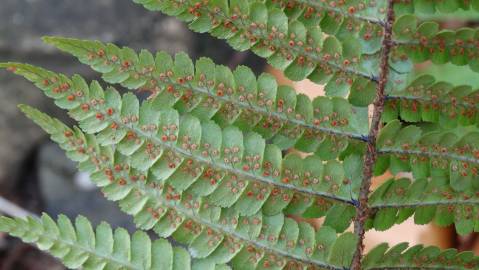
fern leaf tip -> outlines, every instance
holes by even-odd
[[[20,63],[12,62],[0,62],[0,69],[6,69],[8,71],[15,72],[20,65],[21,67],[21,64]]]
[[[26,104],[18,104],[17,106],[20,110],[22,112],[28,117],[32,116],[35,111],[39,112],[39,111],[30,106]]]
[[[52,44],[58,41],[66,39],[64,37],[54,36],[44,36],[40,39],[42,39],[42,41],[48,44]]]

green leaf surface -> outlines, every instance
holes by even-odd
[[[191,188],[191,192],[197,195],[208,195],[208,201],[216,206],[227,207],[234,206],[243,215],[253,215],[264,206],[270,214],[276,214],[289,205],[294,196],[311,195],[343,203],[349,203],[351,194],[348,186],[343,183],[344,169],[341,164],[334,161],[328,162],[330,171],[324,180],[320,178],[310,179],[312,168],[297,167],[282,171],[288,159],[278,160],[277,154],[265,155],[266,143],[262,137],[254,133],[243,134],[239,129],[233,126],[222,129],[210,122],[202,123],[193,116],[187,114],[180,118],[177,111],[170,109],[157,109],[155,100],[144,101],[140,106],[137,98],[130,93],[126,93],[117,107],[110,107],[100,104],[88,108],[96,118],[101,114],[98,120],[105,124],[105,130],[112,130],[111,136],[124,136],[105,141],[119,140],[118,150],[122,155],[131,156],[128,166],[140,171],[151,171],[158,183],[166,183],[180,192]],[[37,69],[25,65],[25,70],[19,64],[16,71],[32,73]],[[77,152],[85,147],[81,145],[72,145],[68,148]],[[295,215],[306,211],[306,207],[295,207]],[[64,135],[57,139],[62,143],[68,141],[68,136]],[[91,103],[85,96],[81,96],[81,103]],[[95,87],[97,93],[103,94],[102,88]],[[50,85],[41,87],[47,90],[55,85]],[[118,192],[116,196],[121,197],[127,195]],[[284,180],[295,177],[295,181]],[[102,146],[110,145],[99,141]],[[304,160],[296,156],[298,162]],[[80,116],[80,125],[84,121]],[[275,209],[270,208],[273,204]]]
[[[241,224],[234,208],[220,208],[210,204],[202,198],[188,192],[180,193],[167,183],[152,190],[150,185],[156,183],[154,177],[149,177],[147,172],[141,172],[130,167],[119,169],[115,161],[128,162],[126,157],[121,158],[117,153],[118,159],[95,159],[96,156],[103,156],[105,152],[112,151],[111,146],[100,147],[92,134],[89,138],[87,147],[94,150],[85,154],[89,156],[86,162],[94,162],[97,166],[89,166],[89,174],[98,175],[94,180],[102,182],[100,174],[107,180],[103,190],[104,195],[111,200],[118,201],[122,207],[135,216],[135,222],[142,221],[139,226],[146,224],[161,236],[166,237],[173,235],[177,241],[187,244],[191,255],[196,258],[208,260],[215,264],[221,264],[232,260],[237,256],[247,257],[252,256],[257,259],[255,249],[266,251],[270,253],[261,264],[268,262],[272,263],[276,260],[281,263],[294,263],[300,265],[306,265],[313,264],[332,269],[341,269],[346,263],[348,252],[342,247],[345,243],[337,244],[333,243],[331,249],[342,256],[340,260],[333,259],[329,262],[309,258],[318,243],[327,243],[331,240],[323,240],[312,227],[306,224],[302,224],[281,214],[271,217],[253,218],[253,224],[262,224],[260,232],[251,233],[251,227],[246,223],[244,218]],[[145,239],[145,235],[136,233],[131,240],[132,252],[138,252],[135,256],[131,255],[132,263],[147,267],[155,260],[145,254],[150,242]],[[45,127],[53,137],[63,134],[68,128],[43,114],[26,106],[21,107],[28,116]],[[71,224],[64,220],[63,234],[71,239],[77,239]],[[148,199],[148,203],[141,203],[143,209],[139,210],[136,206],[137,201],[131,200],[131,196]],[[91,235],[90,229],[82,225],[82,235]],[[310,242],[305,247],[305,241],[313,235],[316,241]],[[65,141],[61,146],[67,150],[71,146]],[[296,248],[293,255],[287,251],[291,248]],[[345,242],[348,238],[339,236],[340,241]],[[164,246],[164,244],[151,244],[151,247]],[[71,135],[72,139],[76,139],[75,135]],[[172,254],[170,250],[164,252]],[[189,239],[188,235],[194,238]]]
[[[177,247],[173,248],[169,242],[163,239],[152,241],[145,232],[137,231],[131,237],[125,229],[119,228],[114,231],[107,223],[101,223],[94,231],[89,221],[84,217],[78,216],[75,221],[75,226],[66,216],[60,215],[56,222],[44,213],[41,218],[28,217],[27,219],[0,217],[0,230],[19,238],[26,242],[35,244],[41,249],[55,256],[69,268],[96,269],[166,269],[177,270],[190,269],[190,255],[182,248]]]

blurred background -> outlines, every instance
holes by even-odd
[[[299,91],[313,97],[322,94],[322,88],[307,81],[293,83],[285,79],[281,73],[268,67],[263,60],[249,53],[234,52],[222,41],[189,31],[184,24],[172,18],[149,12],[128,0],[0,0],[0,62],[11,61],[27,62],[71,75],[77,72],[88,79],[95,79],[97,75],[77,61],[42,43],[41,36],[52,35],[99,40],[128,46],[135,49],[164,50],[170,53],[185,51],[194,58],[205,56],[213,58],[216,62],[233,67],[242,64],[250,66],[257,72],[267,71],[275,74],[282,83],[293,85]],[[32,213],[46,212],[53,216],[63,212],[72,218],[81,213],[97,223],[103,219],[115,226],[133,228],[130,218],[119,211],[116,205],[105,200],[99,191],[88,183],[87,177],[78,174],[74,164],[67,159],[62,151],[54,145],[42,131],[20,113],[16,106],[20,103],[26,103],[63,120],[70,121],[65,113],[58,109],[33,86],[19,77],[0,71],[0,196]],[[404,242],[434,244],[444,248],[455,247],[465,250],[474,249],[479,255],[479,243],[474,235],[458,238],[453,228],[438,228],[433,225],[419,226],[407,222],[384,233],[372,231],[367,234],[367,248],[381,242],[399,243]],[[0,270],[43,269],[64,269],[56,260],[38,251],[34,247],[22,244],[16,240],[0,234]],[[417,68],[418,72],[427,72],[457,84],[468,84],[479,88],[479,76],[470,71],[468,67],[460,68],[444,65],[431,68],[426,64]],[[478,27],[479,19],[478,13],[458,12],[448,16],[434,15],[446,28],[458,28],[466,26]],[[379,178],[374,181],[379,184],[383,178]]]

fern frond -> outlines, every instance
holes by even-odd
[[[177,54],[174,60],[167,53],[159,52],[154,58],[148,51],[142,51],[139,55],[127,48],[121,49],[112,44],[104,44],[99,42],[52,37],[54,38],[45,38],[46,42],[74,55],[82,62],[103,74],[103,79],[110,83],[118,83],[127,88],[144,90],[152,92],[152,99],[157,99],[167,106],[175,106],[181,113],[188,112],[204,120],[212,118],[222,126],[232,124],[239,127],[244,131],[254,130],[267,139],[274,137],[274,142],[284,148],[296,145],[301,151],[312,152],[318,150],[319,142],[324,141],[323,145],[338,140],[347,144],[347,139],[364,141],[365,128],[359,125],[361,113],[353,108],[347,101],[338,97],[334,98],[319,97],[312,101],[304,95],[295,93],[291,87],[279,86],[271,75],[263,74],[257,79],[249,68],[242,66],[233,71],[223,66],[215,65],[209,58],[200,58],[195,65],[186,54]],[[350,100],[355,105],[367,105],[374,96],[374,84],[358,79],[353,85]]]
[[[402,269],[417,270],[464,270],[477,269],[479,266],[479,257],[475,256],[473,252],[469,251],[463,252],[459,252],[455,249],[440,250],[439,248],[431,246],[425,247],[421,245],[417,245],[409,248],[407,243],[402,243],[390,248],[385,243],[377,246],[368,253],[363,260],[363,265],[364,269],[373,270],[398,270]]]
[[[399,0],[395,5],[395,10],[397,14],[413,14],[418,12],[428,14],[432,14],[437,12],[444,13],[452,13],[460,9],[465,10],[472,10],[479,11],[479,0],[469,0],[465,1],[461,0],[450,0],[446,1],[440,0]]]
[[[379,174],[388,168],[394,173],[411,171],[414,177],[418,179],[430,177],[434,179],[447,179],[451,187],[457,191],[463,191],[478,189],[477,179],[479,167],[479,150],[476,143],[479,139],[479,131],[474,127],[460,129],[447,131],[431,131],[424,133],[419,127],[411,125],[406,127],[402,127],[401,123],[397,120],[391,122],[383,128],[378,139],[379,152],[382,156],[382,162],[378,163],[377,170]]]
[[[84,217],[80,216],[75,219],[75,226],[65,215],[60,215],[56,222],[44,213],[41,218],[28,217],[27,219],[0,217],[0,231],[8,233],[13,236],[18,237],[28,243],[34,243],[42,250],[46,251],[56,257],[69,268],[74,269],[78,268],[89,269],[135,269],[139,270],[150,269],[161,269],[184,270],[190,269],[190,256],[187,251],[180,247],[173,247],[166,239],[151,240],[145,232],[138,231],[131,236],[124,228],[118,228],[113,232],[109,224],[103,222],[94,230],[88,220]]]
[[[319,25],[321,30],[328,35],[333,35],[343,42],[351,42],[347,39],[355,38],[360,42],[361,54],[372,54],[376,53],[381,49],[382,33],[382,26],[384,23],[384,11],[387,3],[383,1],[377,2],[362,3],[358,1],[340,2],[330,2],[311,0],[274,0],[265,2],[269,6],[281,7],[291,20],[297,20],[303,23],[309,29],[313,29]]]
[[[454,86],[448,82],[436,81],[435,78],[429,75],[421,75],[404,89],[392,91],[388,96],[382,120],[387,122],[400,118],[408,122],[422,122],[420,121],[440,123],[444,127],[452,128],[459,124],[464,126],[477,124],[479,120],[477,113],[479,100],[479,91],[469,86],[464,85],[460,86]]]
[[[273,142],[283,148],[290,147],[293,143],[298,149],[308,152],[317,152],[319,156],[326,160],[337,158],[350,144],[354,145],[359,143],[350,140],[354,138],[360,141],[365,140],[364,135],[357,133],[350,133],[349,130],[363,130],[364,127],[359,128],[362,118],[354,113],[351,105],[346,101],[339,98],[318,98],[311,102],[305,95],[298,95],[296,101],[294,92],[289,88],[279,88],[277,93],[272,96],[277,99],[278,107],[275,112],[261,107],[262,103],[255,106],[248,101],[241,104],[248,107],[244,111],[243,116],[238,117],[241,111],[232,102],[225,102],[224,107],[229,108],[216,113],[220,108],[219,103],[213,102],[210,96],[206,97],[199,96],[197,100],[203,100],[203,104],[194,109],[190,113],[202,119],[207,119],[215,115],[214,119],[223,123],[223,126],[228,126],[228,121],[224,120],[228,110],[235,114],[234,124],[246,132],[252,130],[259,133],[266,138],[274,137]],[[7,63],[0,66],[10,68],[19,72],[34,82],[40,88],[47,92],[60,91],[54,98],[62,99],[63,108],[80,107],[78,100],[88,98],[84,96],[76,98],[75,88],[61,89],[62,84],[72,85],[65,76],[27,65],[12,63]],[[174,98],[175,102],[180,98],[176,98],[167,91],[165,91],[152,101],[164,107],[168,107],[168,99]],[[270,89],[269,96],[277,92],[275,87]],[[56,81],[57,77],[63,77],[62,82]],[[86,106],[91,101],[86,99],[86,104],[80,104]],[[219,107],[215,109],[212,103],[216,103]],[[179,107],[183,112],[182,103]],[[298,110],[290,109],[294,107]]]
[[[219,264],[231,262],[235,269],[253,269],[258,265],[266,268],[274,265],[281,268],[287,265],[301,267],[312,266],[321,269],[343,269],[349,265],[353,254],[356,237],[351,233],[346,233],[336,236],[336,230],[324,225],[318,232],[308,223],[295,221],[280,214],[272,216],[264,216],[260,213],[250,217],[242,216],[233,208],[222,208],[214,206],[196,195],[186,192],[181,193],[168,183],[158,181],[147,173],[127,166],[118,166],[128,158],[118,153],[114,154],[112,146],[101,147],[95,140],[95,136],[83,134],[79,129],[72,130],[44,114],[27,106],[21,106],[23,111],[49,133],[55,141],[69,153],[75,151],[83,157],[74,159],[81,162],[79,167],[89,172],[94,182],[100,187],[107,198],[114,201],[118,201],[122,210],[134,216],[136,225],[143,229],[152,229],[162,237],[172,236],[179,242],[187,245],[191,255],[195,258],[202,259]]]
[[[195,32],[209,32],[214,36],[226,40],[234,48],[238,50],[252,49],[259,56],[267,58],[270,64],[284,71],[291,80],[300,80],[307,77],[316,82],[327,80],[333,82],[338,79],[344,80],[348,78],[352,80],[360,77],[376,81],[376,74],[374,70],[366,67],[360,58],[361,46],[357,40],[350,40],[348,44],[341,44],[335,36],[324,37],[319,27],[306,27],[304,23],[298,20],[290,20],[286,14],[280,9],[274,8],[269,9],[267,5],[261,1],[219,1],[203,2],[192,0],[185,1],[173,0],[150,1],[146,0],[134,0],[134,2],[142,5],[149,10],[158,10],[171,16],[175,16],[189,23],[189,27]]]
[[[418,25],[416,16],[410,15],[404,15],[395,22],[394,29],[396,44],[396,50],[393,54],[397,55],[397,57],[408,57],[413,61],[418,63],[430,60],[435,64],[444,64],[450,62],[455,65],[461,66],[468,65],[474,71],[479,72],[479,33],[477,29],[469,28],[464,28],[456,30],[439,30],[439,24],[435,22],[427,21]],[[442,1],[445,2],[455,2],[453,1]]]
[[[475,218],[479,213],[479,198],[475,190],[457,191],[452,189],[447,179],[415,179],[412,181],[406,178],[396,180],[392,179],[383,184],[371,194],[369,202],[373,213],[368,223],[371,228],[382,231],[389,229],[396,224],[400,224],[413,215],[416,224],[427,224],[433,221],[440,226],[447,226],[454,224],[458,233],[464,235],[476,231],[479,225],[479,221]]]
[[[325,85],[326,94],[330,96],[345,96],[350,92],[355,92],[351,89],[355,85],[363,89],[366,83],[377,84],[378,78],[380,51],[377,47],[381,42],[383,28],[377,28],[378,24],[369,24],[360,31],[363,36],[358,36],[354,27],[354,22],[348,21],[343,24],[339,21],[342,17],[325,19],[322,26],[326,29],[324,33],[318,23],[319,15],[303,21],[297,13],[286,13],[282,10],[271,6],[271,1],[254,0],[250,1],[228,1],[224,0],[205,2],[194,0],[161,0],[157,1],[143,0],[132,0],[137,3],[152,11],[159,11],[187,22],[192,30],[198,32],[208,32],[214,36],[226,40],[233,48],[240,51],[250,49],[259,56],[265,58],[274,67],[284,71],[285,76],[295,81],[307,78],[316,83]],[[387,87],[391,88],[404,85],[407,81],[407,74],[411,71],[412,67],[410,60],[399,57],[389,57],[389,78]],[[373,14],[385,12],[383,1],[369,1],[365,3],[354,1],[348,7],[355,6]],[[363,106],[372,102],[375,92],[363,91],[368,94],[357,101]],[[329,13],[339,14],[330,10]],[[366,6],[372,7],[370,11]],[[336,29],[338,25],[343,26]]]
[[[340,2],[329,2],[310,0],[270,0],[265,3],[277,5],[286,10],[287,14],[303,15],[304,19],[311,19],[315,18],[318,20],[321,27],[328,34],[333,34],[336,32],[328,32],[332,27],[326,20],[330,22],[334,20],[344,23],[344,18],[351,18],[358,22],[364,22],[381,25],[384,23],[383,20],[385,16],[384,11],[386,7],[386,4],[382,2],[376,2],[362,3],[358,1]]]
[[[471,252],[401,244],[391,247],[384,243],[366,253],[364,241],[367,230],[384,231],[411,218],[418,224],[454,225],[460,235],[479,231],[479,138],[478,91],[468,86],[456,86],[423,74],[411,81],[415,63],[466,65],[479,73],[479,29],[441,29],[438,23],[426,20],[420,13],[453,12],[463,8],[469,15],[479,10],[479,0],[132,0],[148,9],[176,17],[185,22],[193,31],[210,34],[225,41],[237,51],[251,50],[294,81],[307,79],[324,86],[326,95],[312,100],[289,86],[279,86],[272,74],[255,75],[251,69],[240,65],[234,70],[203,57],[195,62],[183,52],[173,56],[161,51],[154,54],[103,42],[46,36],[44,41],[74,56],[100,74],[106,83],[149,94],[143,102],[132,91],[123,94],[96,81],[89,83],[79,75],[69,76],[22,63],[0,63],[0,67],[22,76],[34,84],[79,123],[73,128],[27,105],[18,106],[24,113],[44,130],[90,178],[106,198],[117,203],[122,211],[131,215],[138,229],[156,232],[160,239],[153,242],[143,230],[130,235],[123,229],[113,230],[104,222],[94,230],[87,218],[77,217],[75,225],[63,215],[55,222],[49,217],[18,219],[0,217],[0,230],[35,244],[59,258],[68,267],[90,269],[186,270],[315,269],[334,270],[479,269],[479,258]],[[374,176],[387,172],[394,176],[371,191]],[[323,217],[319,229],[304,219]]]
[[[134,95],[128,94],[121,97],[115,89],[105,90],[95,81],[89,87],[81,77],[75,75],[72,80],[63,75],[59,75],[32,66],[17,64],[15,72],[32,81],[49,96],[53,98],[58,106],[68,110],[71,116],[80,123],[80,127],[87,133],[98,133],[99,140],[102,145],[117,144],[117,148],[122,154],[132,156],[131,167],[141,170],[150,170],[160,180],[166,180],[179,191],[195,186],[195,192],[201,195],[209,195],[210,201],[221,206],[230,206],[234,204],[241,213],[250,215],[262,208],[266,213],[275,214],[296,201],[310,205],[316,200],[353,205],[352,194],[356,194],[359,182],[361,158],[346,158],[344,164],[332,160],[323,164],[317,156],[311,156],[303,159],[296,155],[289,155],[283,158],[279,149],[273,144],[266,144],[262,137],[252,132],[244,134],[234,127],[221,128],[212,122],[201,122],[196,118],[188,114],[180,117],[177,112],[171,109],[162,109],[162,104],[153,100],[140,103]],[[307,207],[299,207],[303,212]]]

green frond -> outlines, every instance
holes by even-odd
[[[459,10],[472,10],[479,11],[479,0],[470,0],[466,1],[462,0],[449,0],[445,1],[441,0],[413,0],[411,1],[399,1],[395,5],[395,10],[397,14],[413,14],[417,13],[432,14],[437,13],[437,12],[446,14],[455,12]]]
[[[463,252],[459,252],[455,249],[440,250],[439,248],[431,246],[427,247],[420,245],[409,247],[407,243],[402,243],[390,248],[387,244],[380,244],[368,253],[363,260],[363,269],[368,270],[399,270],[403,269],[416,270],[462,270],[477,269],[479,266],[479,257],[475,256],[473,252],[469,251]]]
[[[307,0],[268,0],[264,1],[269,5],[275,5],[280,7],[285,10],[289,18],[301,18],[301,20],[313,19],[313,16],[317,20],[321,27],[329,30],[330,28],[329,22],[335,19],[340,21],[343,25],[345,19],[353,19],[359,23],[368,23],[382,25],[385,16],[384,11],[387,3],[370,1],[350,1],[342,3]],[[334,34],[337,32],[326,32],[329,34]],[[303,18],[300,17],[301,14]]]
[[[380,50],[384,24],[381,20],[384,16],[386,1],[350,1],[340,4],[335,2],[309,1],[296,7],[295,3],[307,1],[270,1],[254,0],[229,2],[225,0],[202,2],[194,0],[161,0],[157,1],[143,0],[132,0],[150,10],[159,11],[187,22],[192,30],[198,32],[208,32],[218,38],[225,39],[235,49],[240,51],[250,49],[259,56],[265,58],[274,67],[284,71],[286,76],[295,81],[307,78],[316,83],[325,85],[326,94],[332,96],[344,96],[355,91],[353,86],[357,80],[361,81],[356,85],[364,85],[365,80],[374,85],[378,82]],[[412,67],[411,60],[392,56],[389,61],[389,75],[388,88],[403,86]],[[374,91],[362,100],[355,101],[364,106],[364,102],[372,102],[368,97],[374,98]],[[315,16],[309,16],[307,12],[320,9]],[[370,18],[369,22],[365,17],[353,16],[356,12]],[[344,16],[343,12],[346,8],[352,16]],[[292,10],[284,7],[293,5]]]
[[[477,144],[479,137],[479,132],[476,127],[461,128],[445,131],[440,130],[424,132],[421,128],[411,125],[404,127],[396,120],[391,122],[382,129],[378,139],[378,146],[380,157],[375,169],[378,175],[389,169],[394,175],[403,172],[411,172],[415,180],[411,185],[411,180],[403,179],[387,182],[371,196],[371,207],[377,210],[371,221],[371,226],[381,230],[389,229],[392,225],[402,222],[414,214],[414,219],[417,224],[426,224],[432,221],[442,226],[454,224],[459,234],[466,234],[477,230],[479,224],[474,217],[479,213],[478,187],[479,151]]]
[[[22,63],[0,63],[0,69],[6,69],[31,81],[79,124],[73,128],[27,105],[19,105],[20,110],[42,128],[90,178],[106,198],[117,203],[122,211],[131,216],[139,231],[130,236],[124,229],[113,230],[104,222],[94,230],[87,218],[78,217],[74,224],[63,215],[56,222],[47,216],[23,219],[0,217],[0,230],[37,246],[57,257],[69,268],[95,269],[188,270],[268,270],[272,269],[345,270],[456,270],[479,269],[479,258],[472,253],[434,247],[382,244],[364,253],[364,237],[367,230],[384,231],[411,218],[419,225],[434,223],[440,226],[454,226],[460,236],[479,231],[479,138],[478,91],[467,85],[460,86],[425,75],[412,78],[415,63],[430,62],[434,65],[449,63],[479,72],[479,30],[471,28],[444,29],[427,14],[448,13],[464,10],[469,14],[479,13],[479,0],[132,0],[148,9],[178,18],[195,32],[206,33],[223,40],[238,51],[251,50],[294,81],[307,79],[324,86],[325,96],[311,99],[288,86],[279,85],[272,74],[255,75],[247,66],[231,69],[204,57],[194,61],[183,52],[173,56],[161,51],[154,54],[103,42],[57,37],[45,37],[44,41],[73,56],[102,75],[104,81],[133,91],[149,93],[146,100],[140,100],[132,91],[123,94],[96,81],[89,83],[79,75],[69,76]],[[371,192],[371,181],[375,175],[383,175],[386,171],[394,176]],[[320,217],[322,221],[319,228],[305,220]],[[145,230],[158,234],[159,240],[150,240]],[[354,233],[349,231],[354,220]]]
[[[363,59],[361,55],[363,47],[358,39],[348,39],[343,42],[333,35],[326,35],[318,25],[313,23],[308,24],[310,20],[294,19],[292,14],[287,14],[282,10],[271,6],[263,1],[230,1],[223,0],[206,2],[174,0],[151,1],[147,0],[134,0],[134,2],[142,5],[149,10],[160,11],[168,15],[176,17],[189,23],[190,29],[197,32],[207,32],[218,38],[225,39],[234,49],[242,51],[250,48],[256,54],[267,59],[272,66],[284,71],[287,77],[293,80],[301,80],[307,77],[316,83],[327,83],[326,90],[335,95],[345,95],[337,91],[348,91],[352,82],[359,78],[375,81],[377,80],[377,69],[373,67],[378,62],[378,54],[369,55]],[[327,23],[328,25],[334,27],[333,22]]]
[[[174,60],[164,52],[157,53],[155,57],[145,50],[138,54],[128,48],[121,49],[112,44],[105,44],[93,41],[59,38],[44,38],[49,43],[77,57],[84,63],[103,74],[103,79],[110,83],[119,83],[125,87],[153,93],[150,99],[156,99],[166,106],[173,106],[183,113],[188,112],[204,120],[213,119],[222,126],[233,124],[245,131],[253,130],[259,133],[266,139],[274,138],[274,142],[283,148],[294,146],[305,152],[313,152],[319,150],[321,141],[326,145],[336,140],[347,144],[349,140],[364,140],[365,127],[360,125],[364,112],[360,110],[354,110],[347,100],[337,97],[331,98],[321,97],[311,100],[303,94],[296,94],[291,87],[278,86],[273,76],[268,74],[263,74],[257,78],[249,68],[242,66],[233,71],[224,66],[215,65],[209,58],[200,58],[195,64],[186,54],[177,54]],[[350,101],[354,104],[368,105],[374,96],[375,85],[363,79],[358,79],[352,86],[353,92],[350,96]]]
[[[459,191],[474,190],[478,188],[479,150],[477,143],[479,139],[479,132],[476,127],[445,131],[435,131],[423,132],[421,128],[413,125],[402,127],[400,122],[397,120],[391,122],[382,129],[378,141],[379,152],[381,156],[382,162],[378,163],[377,170],[378,174],[389,168],[394,175],[400,172],[412,172],[414,177],[418,179],[430,177],[434,179],[446,179],[454,190]]]
[[[433,222],[437,225],[442,226],[448,226],[454,224],[458,233],[464,235],[478,230],[479,226],[479,221],[475,218],[479,213],[479,198],[476,193],[475,189],[463,191],[457,191],[451,188],[448,180],[444,178],[422,179],[416,179],[412,180],[405,178],[399,179],[391,179],[383,184],[370,195],[369,203],[373,213],[368,222],[370,227],[380,231],[384,231],[396,224],[400,224],[413,215],[415,223],[421,225]]]
[[[86,218],[81,216],[77,217],[74,224],[64,215],[60,215],[56,222],[44,213],[41,218],[28,217],[27,219],[0,217],[0,231],[8,233],[13,236],[20,238],[25,242],[35,244],[42,250],[46,251],[56,257],[69,268],[74,269],[78,268],[87,269],[135,269],[139,270],[150,269],[156,269],[185,270],[190,269],[190,256],[187,251],[179,247],[173,247],[166,239],[151,240],[145,232],[138,231],[131,235],[123,228],[119,228],[113,231],[109,224],[103,222],[94,230],[91,224]]]
[[[290,20],[297,20],[303,23],[309,29],[313,29],[319,26],[322,31],[327,34],[336,36],[341,42],[351,42],[350,38],[358,39],[361,50],[361,54],[372,54],[376,53],[381,49],[382,33],[382,26],[384,22],[386,2],[382,1],[362,1],[348,1],[341,3],[312,0],[289,0],[271,1],[265,1],[268,6],[278,7],[283,10]]]
[[[221,206],[234,206],[242,214],[251,215],[260,210],[271,215],[279,213],[285,208],[292,213],[301,214],[319,200],[328,204],[340,203],[352,208],[354,195],[359,188],[361,165],[360,158],[346,158],[344,163],[332,160],[323,164],[320,158],[314,155],[304,158],[291,154],[283,158],[280,149],[273,144],[268,144],[258,134],[251,132],[243,134],[237,127],[227,127],[222,129],[211,121],[202,122],[188,114],[181,116],[173,109],[162,109],[162,104],[152,100],[141,103],[133,94],[127,94],[121,97],[115,89],[104,90],[98,83],[94,82],[89,86],[77,75],[71,80],[62,75],[50,74],[47,88],[43,82],[44,76],[32,78],[47,71],[28,66],[18,65],[16,72],[35,82],[49,96],[53,97],[57,105],[68,110],[70,115],[78,121],[82,130],[90,134],[98,133],[98,140],[101,145],[116,145],[119,152],[126,156],[131,156],[131,167],[144,171],[151,171],[158,181],[166,181],[180,191],[190,188],[200,195],[208,195],[211,203]],[[60,91],[63,85],[66,91]],[[74,94],[75,99],[68,98]],[[320,210],[321,216],[326,213]]]
[[[468,28],[463,28],[456,30],[451,30],[445,29],[441,30],[437,22],[430,21],[422,22],[419,26],[416,16],[412,15],[404,15],[397,19],[394,26],[394,30],[396,45],[394,54],[403,58],[406,56],[414,62],[419,63],[430,60],[435,64],[444,64],[449,62],[455,65],[461,66],[468,65],[474,71],[479,72],[479,48],[477,44],[479,41],[479,34],[478,29]],[[453,1],[441,1],[444,2],[455,2]]]
[[[260,213],[250,216],[241,215],[234,207],[220,207],[210,204],[208,200],[186,190],[182,192],[167,182],[158,180],[144,171],[137,170],[126,165],[130,157],[123,156],[118,152],[113,154],[113,146],[100,146],[93,135],[86,135],[80,132],[65,133],[66,126],[59,127],[49,124],[57,121],[34,109],[22,105],[22,110],[32,119],[50,132],[53,138],[68,135],[68,141],[60,144],[68,153],[74,148],[87,149],[79,153],[84,156],[80,164],[80,168],[90,173],[93,182],[102,188],[104,195],[111,200],[118,202],[122,210],[134,216],[136,225],[144,230],[153,229],[160,237],[170,237],[187,246],[192,257],[216,264],[231,263],[235,269],[253,269],[258,265],[265,267],[275,265],[281,268],[286,265],[299,267],[314,266],[323,269],[342,269],[349,265],[354,251],[356,236],[351,233],[345,233],[338,236],[333,228],[324,225],[318,232],[308,223],[296,221],[286,217],[281,213],[267,216]]]
[[[441,127],[453,128],[458,125],[477,125],[479,122],[479,117],[477,113],[479,100],[479,91],[469,86],[464,85],[460,86],[454,86],[448,82],[436,81],[431,75],[421,75],[404,89],[392,91],[388,96],[383,116],[383,120],[387,122],[400,118],[405,121],[410,122],[429,122],[440,123]]]

